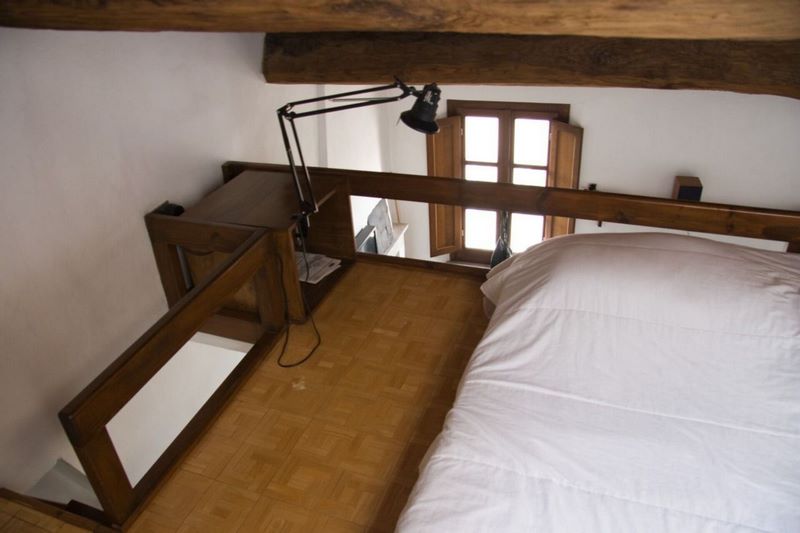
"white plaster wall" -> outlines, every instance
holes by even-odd
[[[386,128],[383,127],[384,116],[382,110],[384,104],[333,112],[322,116],[322,127],[325,131],[327,166],[331,168],[340,168],[371,171],[383,171],[388,168],[385,135]],[[369,215],[379,200],[375,198],[351,196],[351,207],[353,226],[355,234],[365,226]],[[367,87],[327,85],[323,87],[325,95],[334,95]],[[366,93],[364,97],[382,97],[392,93]],[[328,101],[327,108],[353,102],[344,102]]]
[[[98,33],[0,29],[0,247],[0,406],[0,485],[24,492],[61,456],[76,461],[57,419],[58,410],[167,309],[142,217],[165,199],[189,205],[221,182],[219,165],[228,158],[285,163],[274,110],[288,101],[316,95],[316,86],[266,86],[260,72],[262,34]],[[309,136],[304,147],[309,164],[317,164],[317,120],[304,120],[302,129]]]
[[[704,201],[800,210],[800,149],[800,101],[789,98],[707,91],[672,91],[628,89],[443,86],[440,114],[444,116],[447,99],[547,102],[571,104],[571,122],[584,128],[581,184],[596,183],[601,191],[670,197],[674,175],[697,175],[704,183]],[[425,140],[406,128],[399,128],[389,119],[383,124],[389,133],[391,155],[389,171],[417,174],[426,174]],[[408,231],[407,246],[411,257],[428,258],[427,210],[422,206],[398,202],[401,221],[413,223]],[[630,230],[625,226],[605,223],[601,229],[592,221],[577,221],[577,232]],[[783,250],[785,245],[766,241],[746,240],[748,244]],[[392,104],[392,116],[407,108],[406,102]]]

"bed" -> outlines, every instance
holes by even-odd
[[[454,406],[423,461],[419,478],[396,528],[402,532],[448,531],[623,532],[800,531],[800,256],[762,251],[698,238],[667,234],[599,234],[556,237],[508,260],[492,270],[481,290],[497,309],[464,374]]]

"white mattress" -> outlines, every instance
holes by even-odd
[[[659,532],[800,531],[800,257],[665,234],[583,235],[549,240],[493,270],[483,290],[498,307],[463,377],[457,399],[442,432],[429,451],[417,483],[398,524],[398,531]]]

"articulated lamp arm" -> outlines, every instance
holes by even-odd
[[[315,199],[308,169],[304,159],[295,124],[295,119],[345,110],[397,101],[413,95],[418,98],[412,109],[401,114],[403,122],[418,131],[429,134],[438,132],[438,127],[435,122],[435,115],[440,95],[440,91],[435,83],[427,85],[420,91],[405,84],[396,77],[394,83],[386,85],[301,100],[288,103],[277,110],[282,138],[295,185],[300,211],[298,215],[301,225],[301,231],[306,231],[308,226],[308,215],[315,213],[320,209]],[[356,96],[390,89],[400,89],[400,94],[391,96],[367,99],[362,101],[301,112],[296,112],[294,107],[336,99]],[[296,147],[300,170],[298,168],[292,148],[292,141]],[[291,138],[288,131],[287,121],[291,129]]]

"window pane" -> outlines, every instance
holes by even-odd
[[[515,167],[513,170],[512,180],[514,184],[519,185],[546,186],[547,171],[538,169],[519,168]]]
[[[510,247],[515,254],[525,250],[529,247],[542,241],[544,217],[540,215],[532,215],[528,214],[512,213],[511,218],[511,228]]]
[[[498,117],[483,117],[467,116],[465,119],[465,160],[469,161],[495,163],[498,161],[499,121]]]
[[[514,164],[520,164],[546,166],[548,156],[549,134],[550,124],[548,120],[534,119],[515,119],[514,124]]]
[[[465,167],[465,179],[472,181],[497,182],[497,167],[492,166],[474,165],[467,164]]]
[[[470,248],[488,250],[494,250],[497,238],[496,233],[496,212],[492,211],[472,209],[465,209],[465,247]]]

